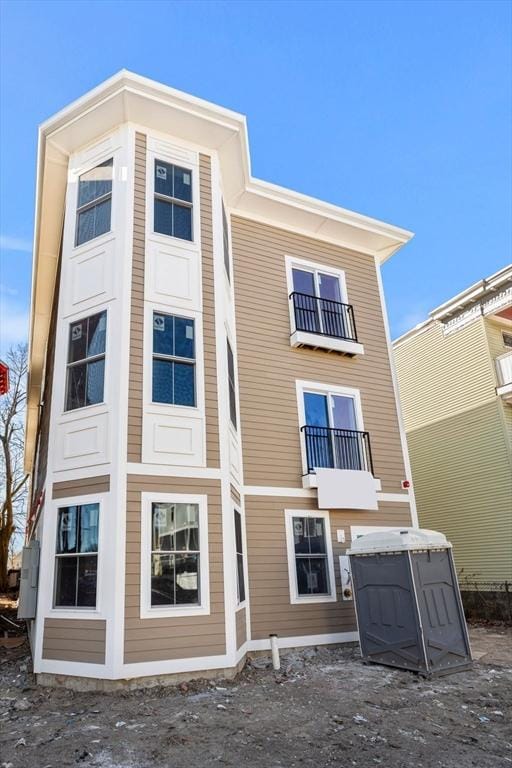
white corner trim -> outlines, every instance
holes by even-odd
[[[381,273],[381,267],[379,263],[378,257],[375,257],[375,265],[382,313],[392,380],[395,399],[401,444],[406,477],[410,481],[409,496],[412,526],[419,527],[413,483],[412,473],[402,412],[399,391],[399,387],[394,358],[393,349],[391,341],[387,311]]]
[[[284,509],[289,581],[290,599],[290,604],[313,604],[335,602],[337,598],[331,535],[329,512],[324,510],[302,510]],[[296,559],[294,542],[293,517],[323,518],[324,522],[324,530],[326,543],[327,563],[329,582],[329,595],[312,595],[305,596],[299,595],[298,590],[296,568]]]
[[[142,516],[141,525],[140,612],[140,619],[163,618],[172,618],[210,614],[209,576],[208,533],[207,495],[148,492],[141,492],[141,512]],[[200,605],[160,606],[156,608],[151,606],[151,509],[152,503],[174,503],[197,504],[199,511],[199,570],[199,585]]]

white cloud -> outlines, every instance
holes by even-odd
[[[3,357],[11,345],[28,341],[28,337],[29,315],[27,307],[9,298],[3,298],[0,304],[0,353]]]
[[[5,235],[0,235],[0,250],[11,251],[17,251],[21,252],[32,253],[32,241],[22,238]]]

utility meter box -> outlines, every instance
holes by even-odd
[[[349,554],[362,658],[364,660],[414,671],[427,676],[457,671],[471,666],[471,654],[467,629],[450,544],[442,533],[422,529],[400,528],[365,535],[353,541]]]
[[[39,565],[39,542],[34,539],[22,549],[22,559],[18,611],[17,616],[21,619],[33,619],[36,615]]]

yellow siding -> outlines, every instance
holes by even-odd
[[[512,579],[512,473],[510,433],[512,426],[512,409],[497,398],[495,390],[494,357],[502,352],[497,326],[490,320],[482,318],[445,337],[440,324],[435,323],[395,348],[395,357],[413,476],[420,526],[443,531],[453,544],[456,566],[463,580],[500,581]]]

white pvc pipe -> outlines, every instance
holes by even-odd
[[[277,671],[280,669],[280,660],[278,644],[278,638],[276,634],[270,634],[270,641],[272,656],[272,661],[273,669]]]

